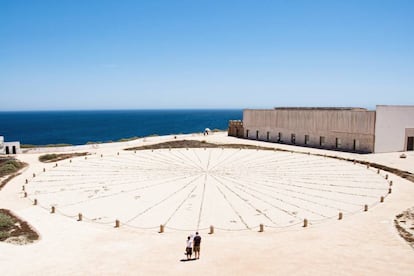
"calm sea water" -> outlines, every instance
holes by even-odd
[[[20,112],[0,112],[0,136],[5,136],[6,141],[19,141],[23,144],[43,145],[48,144],[64,143],[78,145],[90,142],[101,142],[114,141],[124,138],[137,136],[142,137],[154,134],[160,135],[201,132],[206,128],[215,129],[227,129],[229,120],[242,118],[242,110],[120,110],[114,111],[52,111]]]

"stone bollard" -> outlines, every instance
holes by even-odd
[[[339,211],[338,220],[342,220],[343,216],[343,214],[344,213],[340,212]]]
[[[378,169],[377,172],[377,174],[380,174],[380,169]]]
[[[385,197],[381,196],[380,201],[381,203],[384,202],[384,198]]]
[[[58,167],[58,163],[57,164],[56,162],[55,167]]]
[[[385,177],[386,180],[388,180],[388,174],[386,174]]]
[[[115,228],[119,228],[120,226],[120,221],[119,220],[115,220]]]
[[[306,219],[304,219],[304,222],[303,227],[307,227],[308,225],[308,220]]]
[[[390,188],[393,184],[393,181],[392,180],[389,182]]]
[[[368,210],[368,205],[364,205],[364,212],[367,212]]]
[[[371,168],[370,167],[369,163],[368,165],[367,163],[367,169]]]
[[[37,205],[38,203],[37,199],[34,199],[33,205]]]
[[[72,163],[72,160],[70,158],[69,162]]]
[[[388,194],[391,194],[392,193],[392,189],[390,188],[389,187]]]
[[[135,155],[136,154],[136,150],[134,150]]]
[[[78,216],[78,221],[82,221],[83,217],[82,213],[79,213]]]
[[[34,174],[33,172],[33,178],[37,177],[36,176],[35,172]]]
[[[209,234],[214,234],[214,226],[211,225],[210,227],[210,231]]]
[[[55,206],[51,206],[51,213],[54,214],[56,210],[55,211]]]
[[[164,225],[161,224],[160,227],[159,233],[164,233]]]
[[[23,184],[22,189],[22,191],[25,191],[25,186]]]
[[[102,159],[103,155],[103,154],[101,154],[100,156]]]
[[[25,179],[25,184],[28,184],[28,179]]]
[[[27,192],[24,192],[24,196],[26,199],[27,195]]]
[[[119,156],[119,152],[117,152],[118,157]]]
[[[87,156],[85,156],[85,160],[87,160]]]
[[[47,171],[45,170],[47,169],[43,168],[43,172]]]
[[[356,164],[356,160],[353,160],[353,164]]]
[[[259,232],[264,232],[264,226],[265,225],[261,224],[259,226]]]

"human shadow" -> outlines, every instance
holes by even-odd
[[[184,262],[193,261],[198,260],[196,258],[192,258],[190,259],[182,259],[179,261]]]

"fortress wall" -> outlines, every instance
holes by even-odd
[[[362,152],[374,152],[375,111],[369,111],[362,109],[331,109],[287,108],[285,109],[259,110],[252,110],[248,109],[244,110],[243,117],[244,137],[250,139],[256,139],[265,141],[280,142],[290,144],[305,145],[313,147]],[[321,136],[324,137],[324,142],[321,146]],[[308,135],[308,140],[305,144],[305,135]],[[281,138],[279,141],[279,133],[281,133]],[[292,133],[295,137],[293,142]]]

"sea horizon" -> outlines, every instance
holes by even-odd
[[[5,141],[19,141],[25,145],[40,145],[59,144],[82,145],[89,143],[98,143],[111,142],[136,137],[145,137],[153,135],[163,135],[197,133],[203,132],[205,128],[227,130],[228,121],[242,119],[242,109],[113,109],[109,110],[101,109],[99,110],[74,110],[0,111],[0,135],[5,137]]]

